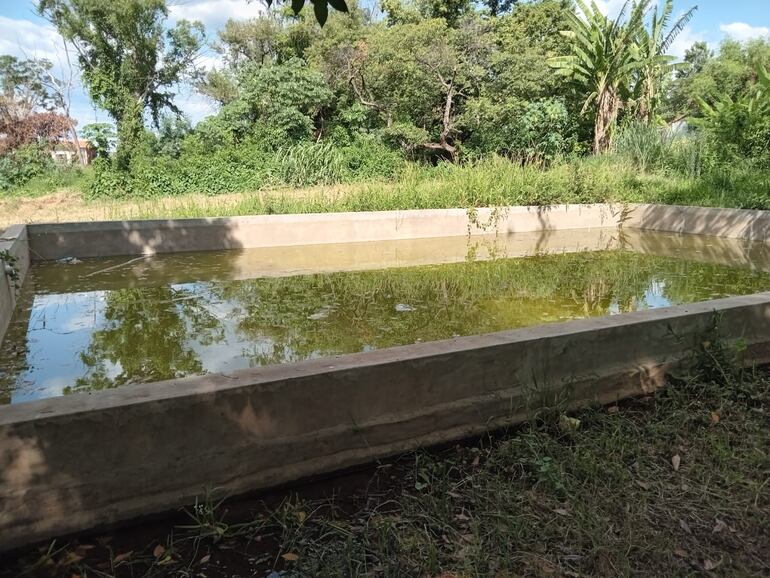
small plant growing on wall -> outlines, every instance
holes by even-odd
[[[18,266],[18,260],[15,256],[11,255],[9,251],[3,249],[0,253],[0,264],[2,264],[2,269],[4,273],[9,279],[16,292],[20,289],[21,281]]]

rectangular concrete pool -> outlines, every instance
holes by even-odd
[[[770,258],[762,243],[744,241],[742,254],[753,253],[752,265],[728,257],[716,262],[679,234],[642,231],[620,235],[616,229],[598,228],[582,231],[563,231],[544,246],[528,232],[495,237],[426,239],[329,245],[318,255],[318,246],[175,253],[138,257],[69,258],[35,263],[30,270],[0,351],[0,403],[15,403],[66,394],[326,357],[583,318],[623,313],[770,290],[770,271],[761,270]],[[715,238],[708,243],[711,250],[725,249],[726,241]]]
[[[687,368],[696,349],[716,338],[728,345],[740,343],[743,364],[770,363],[770,212],[649,205],[563,205],[550,207],[518,207],[308,215],[275,215],[212,219],[15,225],[0,234],[0,519],[0,551],[71,532],[97,528],[191,504],[210,487],[231,495],[287,483],[522,422],[545,407],[563,412],[651,392],[665,384],[666,373]]]

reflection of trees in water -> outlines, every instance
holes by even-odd
[[[614,308],[620,312],[637,310],[654,280],[664,280],[667,297],[675,303],[707,299],[716,288],[709,278],[723,279],[732,292],[752,292],[770,286],[770,277],[736,269],[714,276],[722,267],[626,252],[591,252],[392,270],[263,279],[226,284],[215,291],[235,305],[234,315],[239,332],[249,340],[260,342],[260,347],[246,353],[255,365],[293,361],[307,358],[447,338],[457,335],[489,332],[559,320],[606,314]],[[408,312],[395,311],[399,302],[415,308]]]
[[[96,331],[81,358],[90,371],[76,383],[75,389],[90,389],[204,373],[206,359],[195,352],[193,344],[209,345],[225,340],[224,327],[209,308],[214,301],[227,301],[228,321],[235,330],[233,357],[243,355],[253,366],[296,361],[311,358],[534,325],[547,322],[636,310],[656,280],[664,298],[676,303],[708,299],[716,295],[749,293],[770,289],[770,275],[745,270],[618,251],[606,251],[375,271],[300,276],[149,289],[125,289],[108,294],[105,312],[106,327]]]
[[[206,297],[198,289],[159,287],[116,290],[107,294],[104,312],[105,327],[94,332],[88,348],[81,353],[81,359],[88,369],[86,376],[77,379],[70,391],[100,389],[131,383],[152,381],[203,373],[203,364],[191,346],[196,341],[205,346],[224,339],[224,329],[218,319],[208,311]]]

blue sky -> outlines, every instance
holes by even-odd
[[[762,36],[770,38],[770,0],[675,0],[676,10],[680,12],[697,3],[698,11],[672,48],[672,53],[682,56],[686,48],[696,41],[704,40],[715,48],[727,36],[743,41]],[[23,57],[47,57],[58,66],[63,60],[62,40],[50,25],[35,14],[33,0],[0,0],[0,54],[11,54]],[[263,7],[258,0],[169,0],[171,19],[184,18],[203,21],[208,35],[212,39],[228,18],[247,18],[256,16]],[[215,111],[214,105],[184,86],[179,88],[176,103],[195,122]],[[72,114],[81,126],[90,122],[110,120],[103,111],[95,110],[82,88],[76,87],[73,96]],[[200,64],[208,67],[215,66],[219,60],[213,50],[208,49],[201,55]],[[609,13],[616,12],[624,0],[596,0],[601,8]]]

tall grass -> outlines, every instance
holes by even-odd
[[[330,142],[323,143],[304,143],[279,149],[275,158],[274,174],[278,182],[293,186],[304,186],[322,184],[330,184],[343,182],[347,176],[343,157],[339,150]]]

